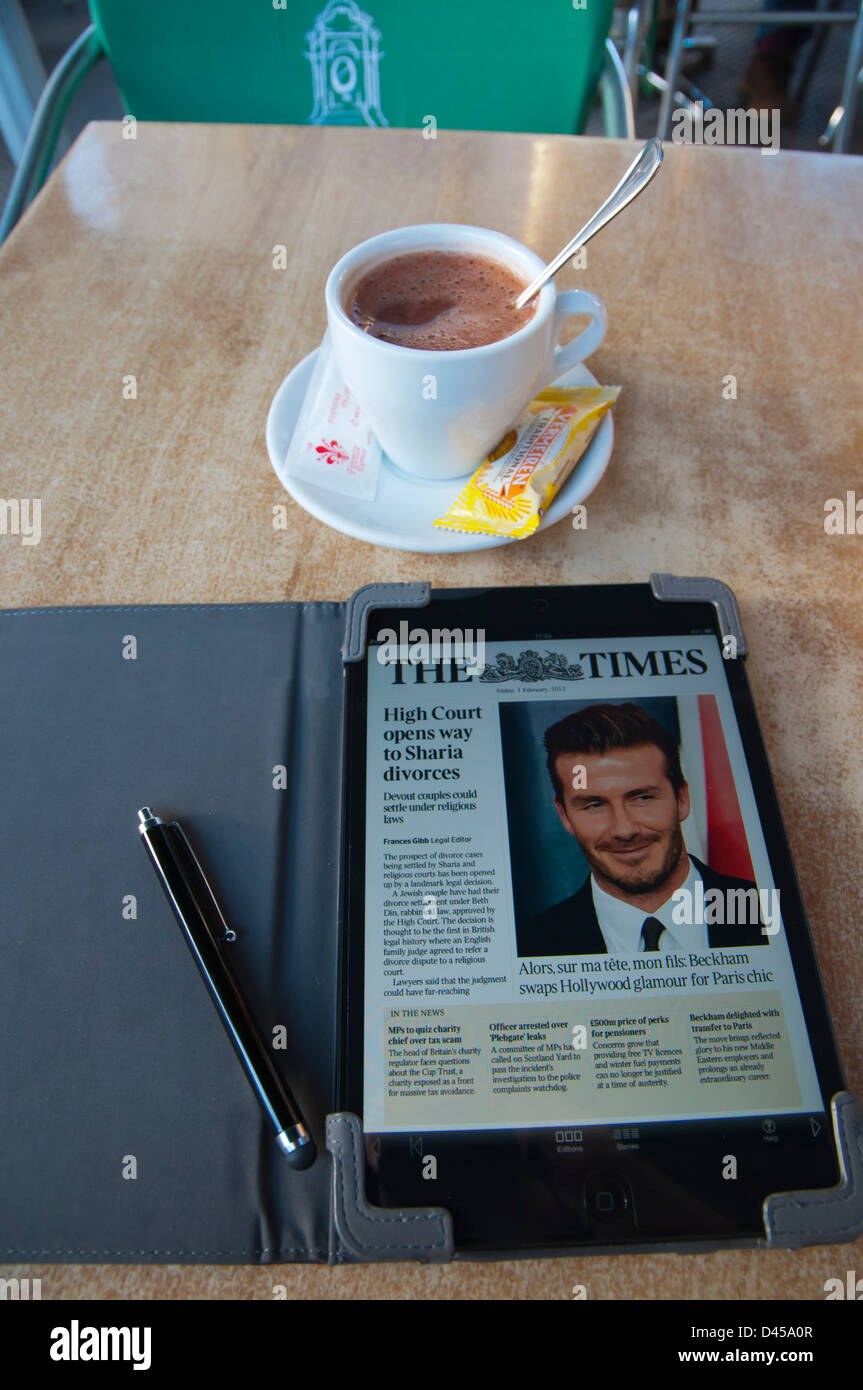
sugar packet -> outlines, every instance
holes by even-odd
[[[284,469],[286,474],[303,479],[319,487],[363,500],[373,500],[376,494],[382,449],[364,413],[344,383],[331,351],[327,332],[320,346],[312,375],[286,457]]]

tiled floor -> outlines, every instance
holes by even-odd
[[[818,150],[817,140],[839,98],[850,29],[831,27],[795,129],[782,128],[781,148]],[[24,9],[48,73],[90,20],[86,0],[23,0]],[[737,84],[748,62],[754,41],[753,26],[725,26],[714,32],[718,42],[712,64],[694,79],[713,104],[722,108],[738,107]],[[108,64],[104,61],[88,76],[73,101],[66,124],[68,139],[73,139],[90,119],[118,119],[125,110]],[[640,99],[637,114],[637,131],[640,136],[654,135],[658,110],[658,98]],[[4,200],[14,172],[12,163],[0,139],[0,202]],[[853,137],[848,146],[853,153],[863,153],[863,101],[861,97]],[[748,0],[710,0],[711,9],[749,8]],[[597,107],[590,119],[588,133],[602,133],[601,115]],[[842,0],[841,8],[854,8],[853,0]],[[373,13],[375,0],[368,0],[367,8]]]

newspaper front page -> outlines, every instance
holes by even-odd
[[[820,1094],[754,795],[715,636],[553,641],[547,649],[521,642],[493,643],[480,662],[439,657],[401,645],[370,647],[368,666],[364,1123],[367,1133],[579,1126],[802,1111],[821,1108]]]

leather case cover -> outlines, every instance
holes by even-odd
[[[361,658],[373,607],[426,605],[429,585],[367,586],[346,603],[327,603],[32,609],[0,612],[0,843],[4,860],[0,940],[0,1261],[268,1263],[453,1258],[451,1219],[440,1209],[380,1212],[365,1201],[361,1124],[335,1112],[344,662]],[[209,873],[238,939],[224,949],[267,1037],[283,1026],[287,1045],[274,1051],[319,1143],[320,1157],[308,1172],[295,1172],[281,1157],[138,840],[136,813],[143,804],[182,823]],[[833,1192],[773,1195],[765,1205],[764,1244],[793,1245],[852,1239],[863,1230],[863,1122],[853,1097],[841,1096],[833,1106],[843,1181]],[[723,585],[724,630],[742,632]],[[662,576],[663,597],[673,598],[673,576]]]

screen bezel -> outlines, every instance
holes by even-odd
[[[783,920],[823,1102],[823,1111],[781,1117],[780,1141],[768,1150],[753,1117],[641,1123],[646,1148],[620,1154],[610,1125],[587,1125],[584,1161],[576,1167],[571,1156],[551,1151],[552,1128],[436,1133],[427,1142],[442,1159],[448,1181],[423,1181],[408,1135],[366,1136],[367,1193],[375,1205],[440,1205],[453,1207],[456,1247],[468,1251],[569,1248],[575,1245],[640,1245],[658,1241],[749,1240],[764,1235],[762,1203],[771,1192],[829,1187],[838,1182],[838,1166],[829,1112],[830,1099],[845,1086],[808,925],[742,657],[723,663],[749,769],[774,881],[782,892]],[[376,610],[370,620],[370,636],[403,620],[425,627],[484,629],[486,641],[625,638],[708,633],[724,640],[712,603],[659,601],[648,584],[433,591],[427,607]],[[340,1108],[362,1116],[364,1053],[366,727],[367,708],[367,657],[346,664],[343,902],[337,1093]],[[561,1197],[577,1170],[580,1182],[605,1174],[621,1188],[614,1221],[593,1218],[582,1197],[583,1230],[575,1214],[579,1202]],[[720,1148],[733,1150],[742,1179],[717,1189],[712,1159]],[[657,1222],[653,1209],[666,1188],[665,1220]],[[635,1224],[632,1213],[651,1206],[651,1221]],[[820,1134],[808,1122],[819,1116]],[[513,1201],[513,1182],[521,1191]]]

